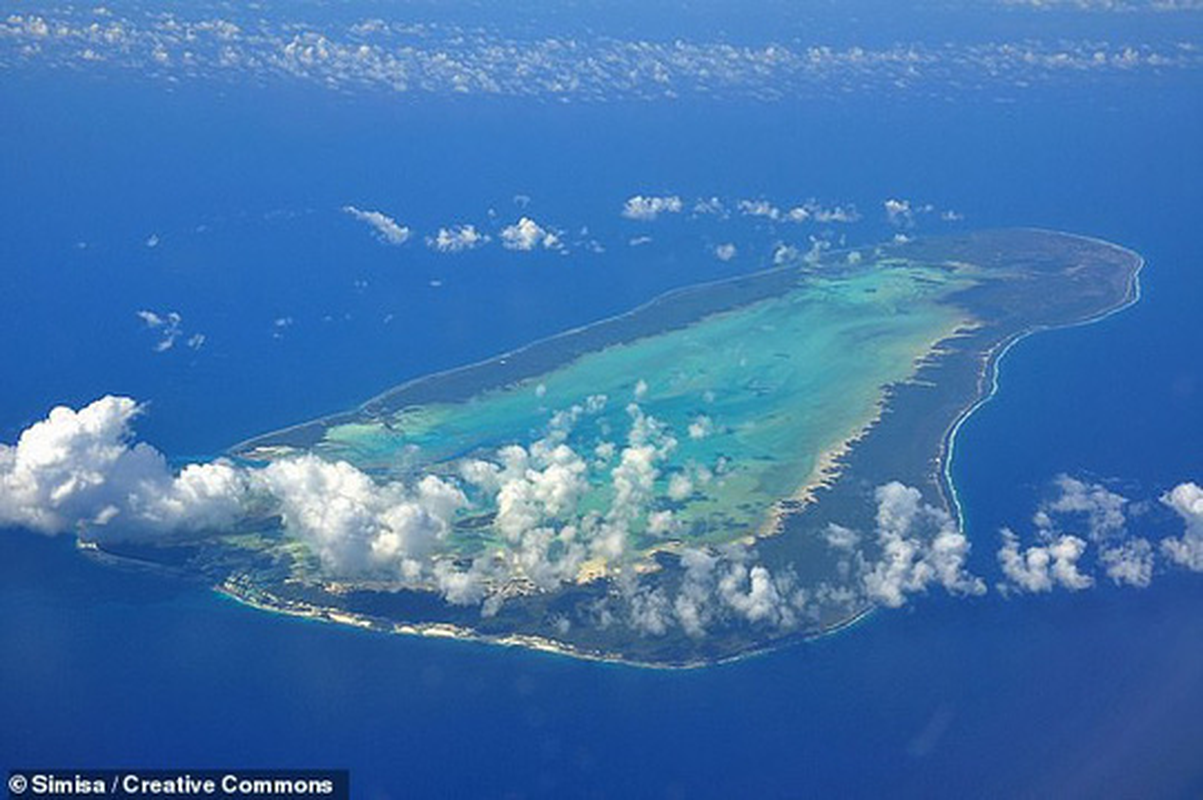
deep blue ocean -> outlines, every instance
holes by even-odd
[[[963,427],[954,466],[978,573],[995,580],[999,526],[1025,527],[1049,480],[1064,472],[1119,482],[1131,497],[1154,498],[1178,482],[1202,478],[1203,244],[1203,97],[1193,76],[1133,77],[1099,85],[1033,87],[1012,103],[968,90],[952,99],[911,97],[565,105],[524,100],[404,99],[368,92],[350,95],[283,83],[271,89],[28,72],[0,80],[0,441],[9,442],[58,402],[78,406],[106,393],[125,393],[150,404],[138,433],[175,459],[211,458],[246,436],[350,406],[408,377],[476,360],[540,336],[624,310],[669,288],[753,268],[760,251],[726,265],[705,254],[705,229],[668,220],[645,248],[610,246],[604,254],[510,256],[495,249],[446,259],[419,248],[382,248],[340,206],[385,207],[422,231],[453,221],[518,216],[514,194],[532,197],[528,214],[617,243],[638,230],[616,212],[636,192],[854,201],[871,219],[856,229],[855,244],[890,236],[877,210],[886,196],[916,197],[964,213],[963,228],[1030,225],[1090,234],[1129,246],[1147,257],[1140,304],[1099,324],[1028,338],[1005,358],[1001,392]],[[963,600],[933,593],[826,639],[734,664],[688,672],[647,671],[472,644],[379,636],[266,615],[163,577],[104,568],[76,555],[70,541],[4,531],[0,545],[0,766],[349,767],[356,797],[1201,797],[1203,784],[1203,579],[1169,571],[1143,591],[1102,586],[1080,594]],[[186,334],[204,332],[204,347],[153,353],[155,338],[134,316],[139,309],[180,312]]]

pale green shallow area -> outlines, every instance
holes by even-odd
[[[777,297],[706,317],[690,325],[590,353],[543,375],[503,388],[483,391],[464,403],[413,406],[385,419],[332,426],[314,449],[324,457],[344,459],[363,469],[405,477],[424,472],[453,475],[465,457],[496,460],[496,449],[513,443],[526,446],[547,435],[551,416],[602,394],[608,399],[602,411],[580,414],[565,443],[591,463],[587,476],[591,487],[576,512],[607,509],[613,492],[611,472],[618,458],[597,456],[597,446],[610,441],[620,453],[633,423],[631,404],[664,425],[676,444],[660,464],[652,509],[672,510],[676,527],[670,534],[648,535],[644,519],[631,526],[637,549],[675,540],[723,542],[759,532],[778,501],[797,496],[813,479],[821,458],[864,430],[877,416],[887,385],[908,379],[935,344],[971,322],[966,312],[946,300],[951,293],[974,284],[970,268],[932,267],[896,260],[844,268],[838,276],[800,270],[794,287]],[[669,482],[675,474],[688,478],[692,493],[675,501],[668,497]],[[478,518],[491,509],[478,506],[465,514]],[[489,533],[474,526],[474,539]]]

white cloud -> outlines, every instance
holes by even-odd
[[[1176,486],[1161,498],[1163,503],[1173,509],[1182,519],[1185,524],[1185,532],[1181,537],[1164,539],[1161,543],[1163,553],[1174,562],[1193,571],[1203,572],[1203,488],[1193,482],[1185,482]]]
[[[467,501],[458,489],[433,476],[424,477],[412,493],[399,483],[379,484],[347,462],[330,462],[309,454],[270,463],[258,476],[276,501],[285,529],[307,543],[328,570],[343,575],[382,573],[412,580],[422,576],[423,560],[449,531],[451,515]]]
[[[131,398],[107,396],[79,410],[59,406],[22,433],[15,447],[0,445],[0,523],[23,526],[49,534],[85,529],[96,538],[127,538],[159,533],[191,532],[226,526],[239,517],[248,488],[242,472],[225,462],[189,466],[174,477],[161,453],[146,444],[130,444],[131,422],[142,410]]]
[[[913,224],[914,214],[909,201],[890,198],[884,201],[884,207],[887,214],[888,221],[893,225],[909,227]]]
[[[730,261],[736,257],[738,253],[736,245],[732,243],[723,243],[715,246],[714,251],[715,256],[718,260],[726,262]]]
[[[713,422],[710,417],[703,415],[699,415],[688,425],[688,434],[691,439],[698,440],[705,439],[713,433],[714,427]]]
[[[1146,539],[1131,536],[1126,529],[1128,499],[1097,483],[1090,483],[1065,475],[1059,475],[1053,483],[1059,493],[1053,500],[1043,503],[1035,515],[1034,520],[1042,537],[1049,540],[1055,537],[1067,521],[1084,520],[1086,524],[1084,532],[1089,542],[1097,548],[1099,558],[1108,577],[1116,584],[1145,588],[1151,582],[1154,564],[1154,549]]]
[[[625,202],[622,211],[622,216],[631,220],[650,221],[654,220],[660,215],[666,213],[680,213],[683,208],[683,202],[679,196],[650,196],[634,195]]]
[[[154,348],[155,352],[165,352],[173,348],[177,340],[183,335],[182,317],[177,311],[171,311],[160,314],[149,310],[138,310],[135,315],[150,329],[155,330],[159,335],[159,339]],[[192,339],[188,339],[188,344],[196,350],[205,338],[201,336],[200,342],[196,345],[192,346]]]
[[[948,512],[923,503],[920,491],[895,481],[876,488],[877,514],[877,540],[882,552],[881,557],[862,578],[867,595],[876,602],[891,607],[903,606],[908,594],[925,591],[929,585],[938,585],[955,594],[982,594],[985,590],[984,582],[966,572],[964,564],[970,548],[968,540],[958,529]]]
[[[831,522],[824,532],[825,539],[828,545],[834,549],[849,552],[854,552],[856,547],[861,541],[861,535],[854,530]]]
[[[743,216],[758,217],[776,221],[781,218],[781,213],[780,209],[767,200],[761,199],[757,200],[742,200],[738,202],[737,207],[740,212]]]
[[[1108,577],[1118,585],[1127,585],[1139,588],[1147,588],[1152,581],[1154,566],[1154,550],[1149,541],[1143,538],[1133,538],[1108,546],[1101,550],[1100,557]]]
[[[828,208],[812,203],[805,205],[805,210],[809,212],[809,217],[816,222],[825,224],[836,223],[850,224],[860,221],[861,215],[854,206],[836,206]],[[797,210],[796,208],[791,215]]]
[[[772,259],[774,265],[781,266],[797,262],[802,257],[802,253],[795,246],[782,243],[778,243],[774,249]]]
[[[368,224],[374,231],[379,241],[385,244],[394,245],[402,245],[411,238],[411,231],[409,227],[398,224],[396,220],[380,211],[374,210],[362,210],[352,205],[345,205],[342,210],[357,219]]]
[[[532,219],[524,216],[518,222],[503,229],[500,235],[504,247],[511,250],[530,251],[541,247],[545,249],[560,249],[562,244],[557,234],[542,227]]]
[[[442,253],[457,253],[473,249],[487,243],[491,239],[488,235],[479,231],[471,224],[440,228],[435,237],[427,239],[427,243],[430,248]]]
[[[679,502],[688,499],[692,494],[694,490],[694,486],[688,475],[681,473],[674,473],[671,477],[669,481],[667,492],[668,497],[673,500]]]
[[[767,621],[780,623],[782,614],[786,607],[781,594],[770,570],[762,565],[754,565],[750,569],[741,563],[734,563],[721,578],[718,585],[720,596],[725,603],[751,623]]]
[[[913,228],[920,215],[929,215],[935,212],[936,208],[931,204],[927,203],[920,204],[904,199],[891,198],[884,201],[883,205],[886,212],[888,222],[894,226],[902,228]],[[953,212],[944,212],[953,216],[942,216],[945,221],[952,221],[960,217]]]
[[[1063,474],[1054,479],[1054,484],[1060,493],[1055,499],[1042,505],[1041,510],[1044,514],[1081,514],[1086,516],[1090,538],[1097,541],[1123,532],[1125,527],[1125,507],[1128,503],[1127,499],[1097,483],[1088,483]]]
[[[1021,551],[1018,538],[1011,530],[1005,528],[1002,532],[1003,545],[998,552],[998,561],[1009,583],[1002,585],[1004,589],[1014,588],[1025,592],[1047,592],[1058,586],[1073,590],[1085,589],[1093,585],[1093,579],[1079,570],[1078,563],[1085,552],[1087,543],[1080,538],[1068,534],[1058,536],[1043,544],[1033,545]]]

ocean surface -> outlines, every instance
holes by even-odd
[[[176,460],[214,457],[243,438],[351,406],[404,379],[484,358],[541,336],[620,312],[673,287],[750,270],[770,258],[768,237],[734,232],[742,257],[723,263],[708,253],[720,235],[680,219],[658,223],[647,246],[625,246],[642,229],[617,214],[632,193],[817,198],[854,203],[867,214],[849,244],[886,239],[894,233],[877,212],[887,196],[917,197],[964,214],[963,221],[914,233],[1020,225],[1061,229],[1118,242],[1146,256],[1141,303],[1098,324],[1031,337],[1012,349],[1001,366],[1001,392],[962,427],[953,468],[974,550],[968,566],[993,582],[1000,526],[1024,529],[1053,477],[1065,473],[1114,481],[1129,497],[1154,498],[1180,481],[1201,479],[1203,250],[1197,217],[1203,204],[1203,98],[1194,74],[1134,76],[1103,84],[1034,86],[1007,102],[968,88],[954,97],[838,97],[813,102],[687,99],[590,105],[329,92],[309,86],[178,83],[28,69],[0,75],[0,441],[9,442],[56,403],[79,406],[109,392],[148,402],[137,432]],[[643,670],[468,643],[387,637],[264,614],[163,576],[102,567],[77,554],[69,540],[4,530],[0,547],[0,766],[349,767],[356,797],[800,797],[804,796],[1193,797],[1203,792],[1203,579],[1167,570],[1149,588],[965,599],[934,593],[821,640],[728,665],[685,672]],[[519,256],[494,249],[449,256],[381,246],[340,207],[389,208],[417,228],[530,213],[606,242],[606,252]],[[185,336],[203,332],[204,346],[154,353],[156,338],[134,315],[141,309],[180,313]]]

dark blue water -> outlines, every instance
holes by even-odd
[[[0,433],[6,442],[52,405],[121,391],[152,403],[139,431],[174,457],[217,453],[243,436],[349,405],[404,378],[482,357],[538,336],[624,309],[669,287],[750,268],[769,245],[752,227],[728,229],[749,256],[725,266],[704,254],[708,230],[679,219],[653,227],[656,243],[635,251],[619,243],[643,229],[617,217],[623,199],[637,191],[855,202],[871,218],[850,234],[863,243],[888,235],[879,204],[894,195],[961,210],[966,226],[1037,225],[1108,237],[1148,256],[1143,303],[1101,324],[1025,340],[1005,360],[1002,393],[964,427],[955,465],[979,574],[997,579],[993,556],[1000,524],[1024,526],[1049,479],[1063,471],[1121,480],[1129,495],[1150,499],[1179,481],[1201,478],[1201,367],[1203,260],[1196,219],[1203,202],[1203,105],[1192,82],[1167,78],[1081,91],[1034,90],[1019,103],[904,101],[577,107],[349,98],[308,89],[261,91],[103,83],[59,76],[10,76],[0,86],[1,292],[6,308],[0,319]],[[1198,796],[1203,790],[1203,580],[1166,572],[1145,592],[1102,587],[1082,595],[965,601],[932,596],[811,645],[723,667],[685,673],[651,672],[459,643],[387,638],[272,617],[158,577],[104,569],[77,556],[67,542],[4,531],[0,544],[0,765],[349,766],[357,796],[795,797],[800,796]],[[377,245],[339,206],[381,207],[423,232],[453,222],[517,217],[513,193],[534,197],[528,214],[568,229],[586,225],[611,248],[603,255],[512,257],[495,248],[453,259]],[[156,354],[134,311],[177,309],[206,346]],[[294,321],[273,339],[276,318]]]

